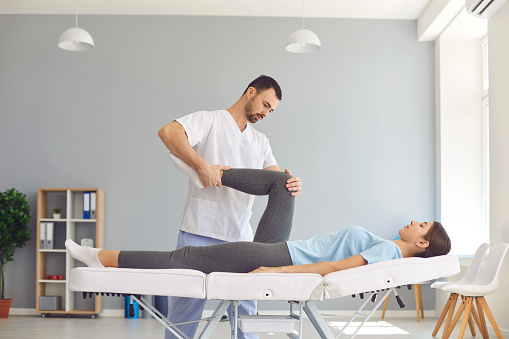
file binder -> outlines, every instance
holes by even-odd
[[[83,219],[90,219],[90,192],[84,192],[83,195]]]
[[[40,235],[40,239],[39,248],[42,249],[46,249],[46,223],[42,222],[40,224],[40,229],[39,231]]]
[[[96,219],[96,192],[90,192],[90,219]]]
[[[54,224],[53,222],[49,222],[47,223],[46,224],[46,249],[54,249],[54,240],[53,242],[54,236]]]

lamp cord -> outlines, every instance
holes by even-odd
[[[76,29],[78,26],[78,0],[76,0],[76,15],[75,19],[76,23]]]
[[[305,13],[304,8],[304,0],[302,0],[302,25],[303,29],[305,28],[304,17],[304,11]]]

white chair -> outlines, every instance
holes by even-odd
[[[472,313],[475,316],[474,312],[476,304],[479,318],[478,326],[483,338],[489,338],[484,314],[485,312],[498,338],[503,339],[502,334],[486,302],[484,296],[494,293],[498,289],[499,281],[499,272],[504,258],[509,248],[509,244],[503,243],[498,243],[491,246],[490,253],[483,268],[475,281],[470,284],[458,285],[460,284],[451,284],[444,286],[443,290],[461,295],[463,300],[451,324],[446,329],[443,338],[445,339],[449,338],[461,315],[464,313],[458,338],[463,338],[467,323]]]
[[[488,252],[490,246],[486,243],[482,243],[477,249],[467,270],[461,279],[455,282],[446,282],[442,281],[436,282],[431,285],[432,288],[443,290],[446,286],[454,284],[455,285],[467,285],[473,283],[478,277],[482,267],[483,262]],[[444,329],[444,335],[447,331],[447,327],[451,322],[454,310],[458,297],[458,293],[451,293],[432,334],[433,337],[436,336],[447,314],[449,314]],[[469,323],[472,335],[475,336],[475,331],[471,319],[469,319]]]

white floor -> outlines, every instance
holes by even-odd
[[[163,338],[164,327],[154,319],[133,319],[101,317],[95,319],[85,318],[74,318],[56,317],[42,318],[38,316],[12,316],[0,320],[0,339],[22,339],[95,338],[99,339],[132,338],[140,339],[145,338]],[[425,318],[418,322],[413,318],[387,318],[383,321],[375,317],[363,330],[364,335],[359,335],[355,338],[385,339],[404,338],[430,338],[436,323],[437,318]],[[212,338],[230,338],[229,322],[223,322],[218,325]],[[304,323],[303,338],[308,339],[320,338],[307,318]],[[324,317],[331,327],[346,320],[343,318],[333,317]],[[278,333],[276,334],[260,334],[260,338],[288,338],[286,334]],[[455,329],[451,338],[457,338],[459,329]],[[464,338],[472,338],[468,327]],[[490,328],[490,336],[497,337]],[[478,332],[476,338],[482,338]],[[341,337],[349,338],[348,334]],[[333,330],[335,335],[339,330]]]

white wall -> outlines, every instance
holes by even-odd
[[[491,226],[490,231],[492,241],[509,243],[509,33],[509,3],[507,3],[488,21],[489,53],[490,95],[490,135],[491,183],[490,187],[491,193]],[[509,283],[509,259],[507,256],[502,267],[500,279],[500,287],[496,293],[487,297],[487,301],[501,329],[509,330],[509,291],[507,287]]]

